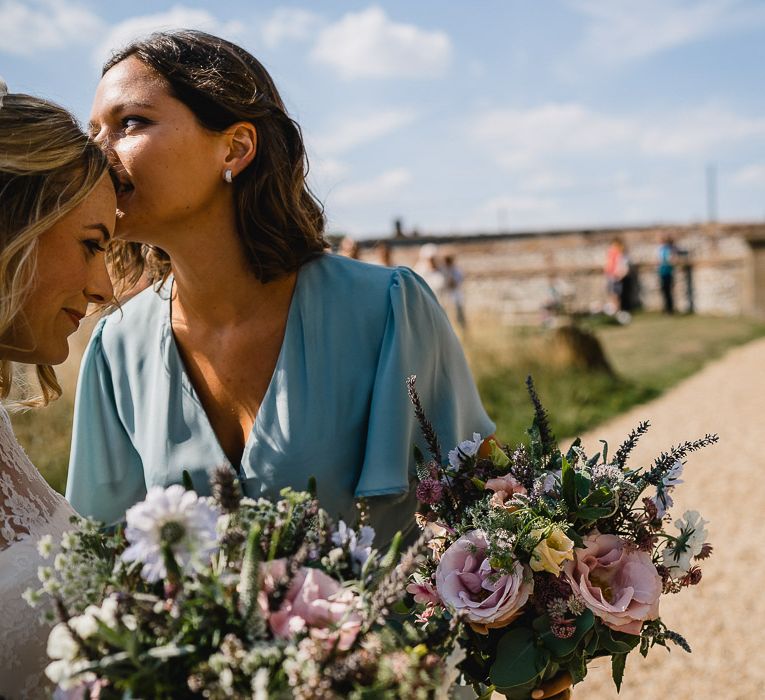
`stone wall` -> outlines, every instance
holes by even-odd
[[[607,247],[613,238],[618,237],[624,242],[637,276],[640,302],[644,309],[657,310],[662,306],[657,270],[657,253],[662,236],[671,235],[678,247],[687,253],[675,276],[675,299],[679,311],[687,311],[686,276],[690,269],[695,311],[699,313],[726,315],[765,313],[765,265],[757,262],[757,250],[765,251],[765,224],[717,224],[711,225],[577,231],[558,231],[530,234],[495,234],[441,237],[434,236],[362,242],[362,259],[375,260],[378,254],[376,246],[382,242],[391,246],[394,263],[413,267],[422,243],[434,243],[441,254],[453,254],[465,275],[464,288],[468,309],[492,312],[507,322],[528,322],[540,317],[543,308],[553,297],[553,291],[562,298],[568,311],[580,312],[601,309],[606,299],[603,269]]]

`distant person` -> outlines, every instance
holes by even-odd
[[[674,304],[674,271],[676,254],[676,250],[674,242],[671,236],[664,236],[658,254],[659,261],[658,272],[661,291],[663,299],[663,311],[667,314],[673,314],[675,309]]]
[[[394,265],[391,246],[387,243],[383,242],[376,247],[376,262],[381,265],[387,267],[393,267]]]
[[[436,245],[429,243],[421,246],[418,257],[413,270],[421,276],[435,294],[442,306],[446,287],[446,278],[443,270],[438,258],[438,249]]]
[[[629,312],[623,307],[624,295],[624,284],[629,272],[629,260],[623,240],[614,237],[607,250],[604,271],[606,282],[607,294],[606,313],[613,316],[621,323],[627,323],[630,319]]]
[[[358,242],[350,236],[344,236],[339,245],[338,253],[343,256],[351,259],[358,260],[360,257],[360,250]]]
[[[450,254],[444,257],[443,273],[445,278],[445,294],[450,306],[453,308],[458,325],[464,333],[467,326],[465,312],[464,294],[462,289],[464,280],[464,276],[460,268],[456,265],[455,256]]]

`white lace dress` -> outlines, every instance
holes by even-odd
[[[7,412],[0,404],[0,695],[7,700],[36,700],[47,697],[47,686],[43,671],[46,664],[45,650],[48,632],[47,626],[39,622],[39,611],[30,608],[22,598],[23,593],[28,587],[39,588],[37,570],[41,562],[36,545],[38,539],[45,534],[52,534],[55,541],[60,534],[70,527],[69,518],[74,512],[67,502],[49,486],[39,472],[31,463],[16,439]]]

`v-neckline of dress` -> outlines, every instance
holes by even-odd
[[[296,278],[290,302],[285,330],[276,363],[251,429],[244,444],[239,465],[233,465],[223,447],[189,375],[175,337],[172,326],[172,296],[174,285],[174,278],[171,274],[162,286],[169,285],[166,302],[163,306],[163,319],[167,341],[178,363],[182,390],[192,399],[197,406],[209,431],[212,436],[221,458],[239,474],[243,470],[256,443],[256,434],[260,432],[261,417],[271,401],[277,379],[285,361],[285,350],[294,332],[293,327],[297,321],[299,303],[298,299],[302,269],[303,265],[296,271]]]

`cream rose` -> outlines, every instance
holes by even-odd
[[[546,571],[557,576],[561,572],[564,562],[568,560],[574,561],[573,547],[575,543],[567,537],[560,527],[554,526],[547,538],[541,539],[533,551],[530,562],[531,569],[538,572]],[[531,536],[541,538],[545,529],[531,530]]]

